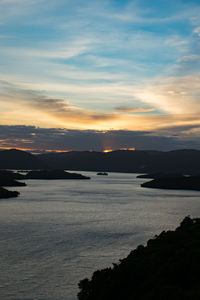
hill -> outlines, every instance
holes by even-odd
[[[70,170],[81,170],[115,172],[134,172],[136,173],[163,172],[167,173],[178,172],[186,174],[195,174],[200,173],[200,150],[180,150],[164,152],[158,151],[141,151],[143,150],[129,151],[120,150],[107,153],[99,152],[91,152],[87,151],[81,152],[73,152],[45,154],[39,156],[42,161],[47,164],[50,168],[55,169],[62,168]]]
[[[83,171],[110,172],[157,173],[155,172],[171,173],[196,174],[200,174],[200,150],[180,150],[164,152],[158,151],[146,151],[138,150],[134,151],[124,150],[120,150],[107,153],[99,152],[77,151],[58,153],[52,153],[39,155],[35,155],[22,151],[13,149],[11,150],[0,151],[0,169],[61,169]]]
[[[134,250],[124,259],[120,260],[119,264],[114,264],[113,267],[94,272],[91,280],[83,279],[79,284],[80,291],[78,295],[78,300],[162,300],[183,300],[200,299],[200,219],[193,219],[186,217],[175,231],[164,231],[158,236],[148,241],[146,246],[140,245]]]
[[[0,169],[36,169],[45,168],[46,165],[36,156],[24,151],[19,150],[15,149],[10,149],[12,150],[8,150],[0,151]]]

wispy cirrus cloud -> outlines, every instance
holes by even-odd
[[[1,78],[9,83],[6,87],[1,84],[0,105],[1,123],[10,124],[31,124],[37,126],[52,127],[103,129],[110,128],[139,130],[167,128],[169,123],[174,127],[199,125],[198,115],[200,111],[199,98],[200,93],[199,86],[199,18],[200,6],[198,1],[171,1],[159,3],[149,2],[147,6],[144,1],[83,1],[74,1],[55,0],[5,1],[0,2],[3,43],[0,49]]]
[[[120,107],[116,107],[115,110],[118,110],[116,111],[127,113],[125,112],[130,113],[137,113],[150,112],[155,111],[155,108],[149,107],[150,108],[146,107],[138,107],[122,106],[118,106]]]
[[[2,82],[4,89],[0,96],[2,106],[3,108],[3,104],[8,103],[5,107],[1,114],[1,124],[10,124],[8,120],[12,120],[12,124],[19,124],[36,125],[39,118],[41,124],[45,127],[57,126],[65,128],[84,129],[106,130],[109,128],[139,130],[154,130],[168,127],[170,123],[175,128],[177,126],[196,125],[200,125],[199,115],[196,110],[195,112],[189,111],[184,113],[170,114],[157,114],[149,112],[147,114],[142,108],[133,116],[132,112],[117,111],[112,111],[109,113],[106,111],[99,111],[83,108],[80,106],[76,106],[71,103],[61,98],[49,98],[44,95],[8,83]]]
[[[5,111],[2,115],[1,122],[5,122],[6,118],[8,119],[12,117],[13,113],[15,114],[15,120],[22,122],[27,123],[27,116],[29,120],[29,124],[34,121],[36,114],[38,117],[43,116],[43,122],[47,127],[51,122],[66,126],[78,127],[87,126],[98,126],[99,123],[103,125],[104,122],[108,122],[115,121],[120,119],[120,115],[115,113],[102,113],[90,110],[85,109],[71,104],[63,99],[55,98],[49,98],[43,95],[30,90],[23,89],[22,87],[11,84],[7,82],[1,81],[1,87],[3,88],[3,92],[0,95],[0,104],[6,101],[10,104],[5,106]],[[23,115],[23,113],[25,118],[21,119]],[[28,112],[30,109],[30,115]],[[24,112],[27,111],[27,114]]]

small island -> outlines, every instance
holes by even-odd
[[[81,174],[67,172],[63,170],[40,170],[36,171],[32,170],[34,171],[30,171],[23,177],[26,179],[40,179],[49,180],[66,179],[90,179],[90,177],[85,176]]]
[[[118,264],[113,264],[113,267],[108,268],[94,272],[91,279],[83,279],[79,284],[80,291],[78,294],[78,300],[170,300],[185,300],[200,299],[200,257],[199,253],[200,245],[200,219],[192,219],[188,216],[183,220],[178,228],[174,231],[164,231],[159,235],[148,241],[146,246],[140,245],[125,258],[121,260]]]
[[[169,189],[186,190],[195,190],[200,191],[200,176],[185,176],[181,175],[183,176],[164,177],[156,178],[151,181],[146,182],[142,184],[141,183],[141,187],[150,188]]]
[[[101,175],[106,176],[109,174],[105,172],[98,172],[97,175]]]

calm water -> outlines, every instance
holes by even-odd
[[[145,242],[151,237],[165,229],[174,229],[187,214],[196,217],[200,216],[200,192],[190,191],[179,191],[157,190],[140,188],[140,183],[146,181],[142,179],[136,179],[136,175],[111,173],[107,176],[96,176],[96,173],[88,172],[81,172],[92,177],[90,181],[81,181],[61,180],[53,181],[27,180],[28,187],[16,188],[22,193],[18,199],[0,200],[0,299],[7,300],[17,299],[70,300],[75,300],[78,290],[77,283],[82,279],[91,275],[97,269],[106,267],[126,256],[137,245]]]

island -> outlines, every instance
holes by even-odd
[[[15,191],[9,191],[6,189],[0,186],[0,199],[6,198],[17,197],[19,194],[19,192]]]
[[[39,171],[31,170],[33,171],[29,171],[24,177],[26,179],[42,179],[49,180],[66,179],[90,179],[90,177],[85,176],[81,174],[67,172],[63,170],[37,170]]]
[[[200,299],[200,251],[200,219],[192,219],[188,216],[183,220],[178,228],[173,231],[162,232],[154,238],[149,240],[146,246],[140,245],[125,258],[120,260],[119,263],[115,264],[111,267],[101,270],[95,271],[90,280],[86,278],[80,281],[79,285],[80,291],[78,294],[78,300],[170,300],[183,300]]]
[[[97,175],[101,175],[106,176],[109,174],[105,172],[98,172]]]
[[[177,176],[172,177],[163,177],[157,178],[147,182],[141,184],[141,187],[150,188],[168,189],[187,190],[195,190],[200,191],[200,176]]]

